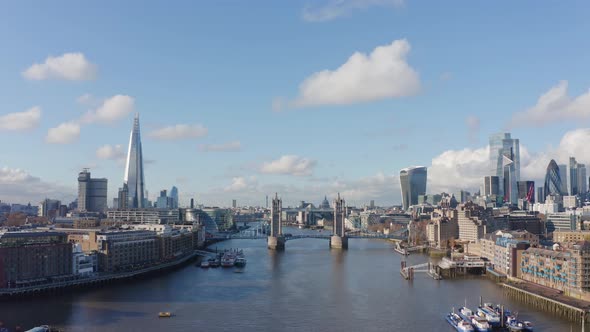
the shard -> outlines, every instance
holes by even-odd
[[[141,140],[140,135],[139,114],[136,114],[134,120],[133,128],[131,132],[126,163],[124,182],[127,186],[128,194],[128,208],[144,208],[144,180],[143,161]]]

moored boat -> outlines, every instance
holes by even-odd
[[[209,267],[214,268],[216,268],[220,266],[220,261],[218,259],[212,258],[208,260],[209,266]]]
[[[201,268],[208,268],[210,267],[210,263],[207,261],[202,261],[200,265]]]
[[[480,332],[484,332],[489,331],[491,330],[487,320],[485,318],[476,316],[472,310],[466,307],[462,307],[459,311],[459,315],[465,320],[471,323],[476,331]]]
[[[525,331],[525,326],[524,322],[520,321],[514,316],[508,316],[506,321],[506,325],[509,330],[512,331],[516,332],[521,331]]]
[[[451,312],[446,315],[446,319],[449,324],[454,327],[457,331],[462,332],[469,332],[474,331],[473,327],[472,326],[469,322],[465,320],[455,313]]]
[[[239,257],[235,259],[235,266],[238,267],[243,267],[245,266],[247,261],[246,260],[244,257]]]
[[[496,327],[500,326],[501,325],[501,321],[500,316],[492,306],[492,305],[487,303],[482,306],[478,307],[477,312],[478,316],[479,316],[486,319],[491,326]]]

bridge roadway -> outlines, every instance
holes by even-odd
[[[350,239],[389,239],[404,240],[407,238],[405,236],[396,234],[389,235],[385,235],[380,233],[366,233],[362,234],[350,234],[346,236]],[[211,238],[218,241],[236,239],[250,239],[254,240],[259,239],[267,239],[267,235],[253,235],[235,234],[218,237]],[[290,236],[285,237],[285,241],[290,240],[309,238],[318,239],[324,239],[329,240],[333,234],[295,234]]]

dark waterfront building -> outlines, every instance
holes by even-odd
[[[415,167],[405,168],[400,171],[400,181],[403,209],[407,210],[410,206],[418,204],[418,195],[426,195],[427,173],[427,168],[422,166],[417,166]]]
[[[562,180],[560,174],[559,168],[554,159],[552,159],[547,167],[545,180],[544,187],[544,196],[553,195],[559,195],[561,196],[565,194],[561,191],[562,187]]]
[[[68,242],[67,234],[58,232],[8,232],[0,235],[0,288],[25,286],[28,285],[48,282],[48,278],[70,275],[72,274],[72,244]]]
[[[85,169],[79,173],[78,182],[78,211],[101,212],[107,210],[107,195],[108,187],[106,178],[91,178],[91,174],[88,169]]]
[[[116,272],[136,269],[156,263],[159,259],[159,250],[160,244],[155,233],[150,231],[137,230],[139,231],[124,231],[102,232],[96,234],[98,251],[99,269],[102,272]]]

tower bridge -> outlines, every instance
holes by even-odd
[[[216,241],[221,241],[235,239],[245,239],[252,240],[267,239],[267,245],[269,250],[284,250],[286,241],[301,239],[320,239],[329,240],[329,244],[330,248],[339,249],[348,249],[348,239],[382,239],[407,240],[407,230],[405,229],[388,234],[373,232],[366,232],[358,231],[346,232],[345,227],[345,220],[346,214],[345,201],[339,195],[334,201],[334,220],[332,233],[319,234],[315,233],[305,234],[283,234],[282,229],[281,215],[282,209],[282,201],[276,193],[272,201],[269,224],[270,230],[268,235],[260,231],[263,226],[260,225],[254,229],[250,229],[236,234],[217,236],[209,239]]]

